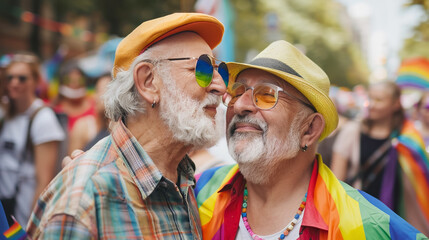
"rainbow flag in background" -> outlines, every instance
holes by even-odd
[[[322,159],[319,154],[315,162],[308,190],[306,209],[308,216],[320,216],[323,222],[328,228],[327,232],[321,231],[319,238],[332,240],[341,239],[426,239],[426,237],[378,200],[366,193],[353,188],[337,179],[327,166],[323,164]],[[243,181],[238,174],[238,165],[231,165],[207,170],[197,177],[195,192],[199,209],[203,233],[203,239],[234,239],[234,236],[226,236],[226,221],[237,216],[225,216],[225,210],[235,206],[239,208],[237,213],[241,213],[241,202],[231,201],[232,197],[229,191],[218,192],[231,182]],[[304,222],[306,217],[304,212]]]
[[[27,234],[18,222],[15,219],[15,223],[6,231],[2,234],[8,239],[13,240],[24,240],[27,238]]]
[[[417,198],[417,202],[428,223],[429,223],[429,159],[425,149],[425,144],[419,132],[415,128],[411,121],[406,121],[399,135],[393,145],[395,150],[397,151],[397,158],[402,170],[410,181]],[[381,200],[389,206],[390,202],[383,199]],[[390,189],[383,184],[381,189]],[[383,182],[389,183],[389,180]]]
[[[398,76],[396,82],[401,88],[427,89],[429,89],[429,59],[423,58],[415,58],[413,59],[404,60],[401,65],[398,71]]]

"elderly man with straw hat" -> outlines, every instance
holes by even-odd
[[[30,237],[36,239],[202,239],[199,215],[193,189],[195,185],[194,173],[195,167],[186,154],[191,150],[214,145],[221,135],[220,117],[216,110],[225,92],[229,74],[225,63],[217,64],[211,50],[221,42],[224,26],[215,18],[207,15],[195,13],[178,13],[144,22],[122,40],[117,49],[112,80],[105,93],[105,105],[108,118],[112,121],[111,134],[64,168],[50,184],[38,200],[27,228]]]
[[[330,134],[337,126],[338,118],[336,110],[329,97],[330,82],[326,74],[313,62],[292,45],[285,41],[276,41],[268,46],[248,64],[234,63],[227,63],[230,74],[230,80],[224,102],[227,106],[227,140],[230,153],[239,164],[210,169],[197,176],[196,192],[204,239],[391,239],[425,239],[423,235],[376,199],[339,181],[322,161],[322,157],[316,152],[318,142]]]

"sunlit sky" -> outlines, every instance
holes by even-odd
[[[400,59],[398,54],[403,44],[403,40],[411,36],[411,29],[419,22],[423,15],[421,10],[418,7],[406,8],[402,6],[408,1],[404,0],[336,0],[346,6],[350,15],[353,19],[365,18],[369,18],[370,26],[368,40],[368,54],[367,52],[369,66],[372,71],[377,71],[383,68],[382,60],[385,59],[386,61],[385,69],[387,70],[388,76],[392,77],[396,71],[400,63]]]

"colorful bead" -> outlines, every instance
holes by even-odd
[[[242,218],[245,226],[247,230],[251,236],[254,240],[263,240],[263,239],[256,235],[252,230],[247,220],[247,205],[248,196],[247,185],[245,185],[243,201],[242,208]],[[280,240],[284,239],[292,231],[294,227],[297,223],[300,216],[305,207],[306,202],[307,198],[307,193],[306,193],[298,210],[297,213],[292,220],[288,225],[286,229],[279,237]]]

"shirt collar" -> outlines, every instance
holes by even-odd
[[[312,174],[310,180],[310,181],[307,193],[307,199],[305,207],[305,212],[303,218],[302,226],[312,227],[328,231],[328,227],[327,225],[320,214],[317,210],[314,204],[315,192],[315,187],[318,176],[318,158],[319,160],[320,156],[318,153],[313,164]]]
[[[314,204],[315,187],[318,176],[318,161],[320,157],[318,153],[313,164],[312,174],[310,180],[307,196],[307,200],[306,204],[305,211],[303,218],[302,226],[311,227],[317,228],[323,230],[328,231],[328,226],[325,222],[320,214],[317,210]],[[230,181],[223,186],[218,192],[223,192],[230,191],[233,196],[238,192],[238,195],[242,195],[242,191],[244,191],[245,180],[242,174],[238,171],[230,180]]]
[[[308,189],[306,206],[305,211],[303,218],[302,226],[312,227],[328,231],[328,226],[325,222],[320,214],[317,210],[314,204],[314,199],[315,187],[318,175],[318,160],[321,156],[317,153],[317,158],[315,158],[313,165],[312,173]],[[219,192],[231,191],[232,196],[237,192],[241,194],[244,189],[245,180],[242,174],[238,171],[231,179],[228,183],[223,186]]]
[[[144,150],[140,144],[131,133],[124,124],[122,119],[114,124],[111,135],[116,149],[120,157],[124,159],[124,162],[130,173],[130,174],[140,191],[143,199],[147,198],[155,189],[163,177],[162,174],[148,154]],[[185,156],[179,164],[178,171],[181,187],[191,186],[195,185],[195,180],[193,176],[194,174],[195,168],[188,156]]]
[[[244,191],[245,180],[243,176],[240,171],[237,171],[233,176],[218,192],[232,191],[233,194],[238,193],[242,193],[240,192]]]
[[[192,160],[190,159],[188,155],[186,155],[179,164],[178,167],[178,172],[180,179],[180,187],[183,191],[181,192],[186,192],[187,187],[193,187],[196,185],[196,181],[194,176],[196,167]]]

